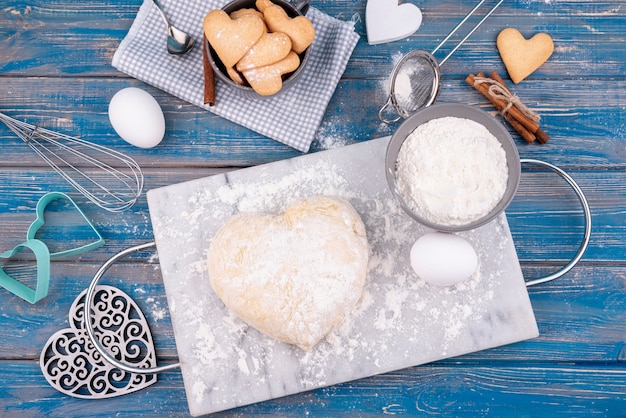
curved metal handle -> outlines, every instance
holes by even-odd
[[[391,92],[386,102],[380,109],[378,113],[379,120],[384,123],[387,124],[392,124],[398,121],[403,117],[400,115],[393,119],[387,119],[384,115],[384,114],[391,105],[392,107],[392,99]]]
[[[576,193],[581,203],[583,209],[585,220],[585,230],[582,243],[574,257],[561,269],[556,272],[546,276],[525,282],[528,287],[554,280],[561,277],[571,270],[581,259],[588,246],[590,239],[592,222],[590,208],[586,198],[582,190],[574,180],[564,171],[558,167],[549,163],[540,160],[530,159],[521,159],[520,162],[538,165],[551,169],[566,181],[573,189]]]
[[[126,372],[140,374],[154,374],[180,367],[180,363],[151,368],[141,368],[122,363],[109,354],[96,337],[93,329],[91,308],[97,284],[107,270],[119,259],[124,257],[129,254],[137,251],[155,246],[156,242],[148,242],[123,250],[112,257],[103,264],[94,276],[86,294],[84,308],[85,328],[89,337],[95,348],[104,359],[112,365]]]

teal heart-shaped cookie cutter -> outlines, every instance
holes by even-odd
[[[93,241],[78,247],[50,253],[50,258],[52,259],[80,254],[103,246],[105,242],[98,231],[82,211],[70,197],[64,193],[58,192],[50,192],[43,196],[38,202],[36,208],[36,220],[29,226],[27,233],[27,240],[31,240],[36,238],[36,234],[45,223],[44,214],[49,204],[56,200],[62,199],[70,202],[91,229],[97,238]]]
[[[12,250],[0,254],[0,259],[7,259],[12,257],[19,253],[26,248],[30,249],[36,256],[37,278],[36,285],[34,289],[14,278],[0,268],[0,285],[17,296],[33,304],[47,296],[48,292],[50,273],[50,253],[47,246],[42,241],[35,239],[31,239],[24,243],[18,245]]]
[[[27,248],[35,254],[37,276],[35,289],[30,287],[8,274],[0,267],[0,285],[17,296],[33,304],[47,296],[50,276],[50,259],[75,255],[101,247],[106,243],[98,231],[72,199],[66,194],[59,192],[49,192],[38,201],[36,208],[36,219],[32,222],[27,231],[27,241],[17,246],[13,249],[0,254],[0,259],[9,259]],[[63,199],[71,203],[93,232],[96,239],[78,247],[57,251],[51,253],[47,245],[41,240],[36,238],[37,233],[45,223],[45,211],[49,204],[57,199]]]

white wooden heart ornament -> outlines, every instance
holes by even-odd
[[[40,366],[45,377],[49,384],[61,392],[77,398],[98,399],[109,398],[137,391],[157,382],[157,374],[138,374],[125,372],[107,363],[96,350],[84,327],[84,316],[85,290],[79,295],[71,306],[69,316],[70,328],[62,329],[51,336],[43,348],[40,358]],[[127,294],[112,286],[98,286],[95,292],[92,316],[95,334],[103,346],[121,362],[137,367],[156,367],[156,355],[153,340],[145,317],[137,305]]]
[[[366,26],[368,42],[371,45],[390,42],[408,37],[419,29],[422,21],[422,14],[420,9],[413,4],[409,3],[399,4],[399,0],[368,0],[366,7]]]

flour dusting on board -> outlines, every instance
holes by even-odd
[[[413,221],[401,210],[386,187],[383,168],[385,141],[360,144],[274,164],[236,171],[184,185],[184,192],[173,193],[167,188],[148,195],[155,234],[191,412],[195,415],[211,412],[424,363],[493,346],[501,341],[517,341],[517,335],[526,328],[536,333],[536,324],[519,324],[529,315],[534,319],[530,305],[520,308],[517,295],[527,298],[527,294],[510,291],[517,285],[502,282],[511,270],[520,282],[521,275],[504,215],[484,227],[459,234],[474,246],[479,258],[479,268],[469,280],[450,287],[436,287],[421,281],[410,268],[409,251],[414,241],[429,230]],[[208,279],[206,257],[211,240],[219,228],[234,214],[242,212],[278,213],[295,200],[314,195],[341,197],[350,201],[360,215],[366,227],[370,253],[365,289],[353,313],[308,352],[265,336],[233,315],[213,292]],[[342,155],[350,164],[336,158],[322,158],[326,155]],[[516,309],[524,309],[522,316],[510,312]],[[152,209],[158,200],[158,214]]]

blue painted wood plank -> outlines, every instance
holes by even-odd
[[[561,178],[550,172],[540,171],[524,171],[517,194],[506,212],[520,259],[524,262],[563,262],[569,260],[579,247],[583,237],[584,223],[581,206],[575,194]],[[86,260],[101,260],[130,245],[152,240],[153,236],[146,199],[144,194],[130,212],[112,215],[98,208],[74,191],[49,169],[38,171],[24,171],[19,168],[0,172],[0,181],[4,186],[0,191],[0,226],[3,230],[6,250],[22,242],[29,225],[34,220],[37,201],[47,192],[60,191],[68,193],[96,226],[107,242],[106,252],[88,253],[81,256]],[[626,226],[623,221],[623,215],[626,210],[626,184],[624,176],[619,171],[612,175],[602,171],[570,169],[569,173],[576,180],[585,193],[592,210],[592,239],[583,261],[600,263],[619,262],[626,258]],[[145,190],[207,176],[222,170],[149,169],[145,174]],[[67,212],[72,214],[73,208],[67,207]]]
[[[507,212],[510,225],[518,250],[518,255],[522,261],[566,260],[572,256],[582,240],[583,228],[582,210],[576,196],[566,183],[552,172],[536,171],[525,167],[518,192]],[[74,191],[46,166],[37,171],[26,171],[20,167],[0,170],[0,180],[4,186],[0,191],[0,219],[5,239],[12,244],[20,243],[34,217],[34,209],[38,201],[46,192],[59,191],[69,193],[85,213],[95,224],[110,245],[111,251],[118,249],[126,243],[136,243],[153,239],[146,198],[143,194],[131,211],[113,216],[96,207]],[[626,227],[623,222],[623,214],[626,209],[625,175],[619,170],[581,170],[577,168],[565,167],[585,193],[592,210],[592,240],[585,256],[586,261],[608,262],[622,260],[626,257]],[[147,168],[145,174],[145,190],[203,177],[219,172],[224,169],[159,169]],[[545,234],[547,228],[551,234]],[[549,162],[556,162],[550,157]]]
[[[626,400],[622,382],[626,379],[626,371],[621,366],[589,365],[571,367],[542,365],[529,365],[513,362],[509,364],[477,367],[452,366],[423,366],[273,400],[221,413],[215,416],[234,417],[261,415],[278,416],[309,416],[340,417],[394,415],[409,416],[420,415],[469,416],[549,416],[562,415],[574,417],[598,416],[621,416],[621,406]],[[0,378],[11,383],[0,387],[0,405],[8,416],[44,416],[57,417],[87,415],[95,417],[116,416],[187,416],[185,395],[181,387],[181,378],[178,372],[164,373],[156,384],[143,391],[103,401],[94,401],[71,398],[56,392],[48,386],[34,362],[19,362],[0,370]],[[23,381],[33,382],[26,386]]]
[[[176,166],[184,160],[185,167],[248,166],[299,156],[299,152],[137,81],[124,79],[45,79],[0,79],[0,109],[11,117],[112,147],[130,155],[144,165]],[[626,155],[623,144],[626,134],[626,115],[623,111],[623,104],[626,100],[626,82],[622,80],[589,80],[582,89],[580,80],[531,82],[514,88],[515,93],[542,116],[541,124],[553,139],[545,145],[527,144],[511,129],[522,158],[549,158],[550,162],[566,167],[598,166],[623,168]],[[386,99],[385,80],[348,79],[341,82],[329,105],[313,146],[312,152],[392,134],[397,125],[384,125],[378,119],[377,112]],[[166,137],[160,146],[150,150],[136,149],[122,141],[115,133],[109,122],[107,112],[109,99],[119,90],[131,86],[140,87],[153,94],[164,110],[166,119]],[[446,78],[438,101],[468,103],[492,112],[495,108],[463,81],[464,77],[454,79]],[[10,130],[0,125],[0,141],[7,145],[0,161],[12,161],[16,165],[44,165]],[[470,68],[473,73],[490,68]]]
[[[80,2],[69,0],[52,3],[39,2],[25,6],[19,0],[7,3],[0,15],[0,36],[9,40],[7,60],[0,64],[0,72],[30,75],[73,75],[77,73],[108,76],[119,74],[110,65],[112,55],[129,28],[141,2],[137,0],[109,2],[91,2],[87,11]],[[556,45],[556,52],[552,60],[538,72],[539,76],[556,78],[584,76],[605,77],[611,74],[624,74],[626,63],[619,58],[624,34],[621,22],[626,13],[619,3],[599,2],[506,2],[446,65],[446,71],[456,74],[464,74],[467,59],[484,62],[489,67],[502,68],[494,43],[498,31],[514,23],[528,37],[541,30],[553,35]],[[365,1],[341,1],[332,2],[313,2],[315,6],[332,16],[346,21],[355,20],[355,29],[362,38],[348,66],[347,77],[378,76],[395,54],[417,48],[431,51],[459,21],[472,5],[459,0],[442,2],[432,0],[416,2],[424,14],[423,26],[410,38],[392,43],[372,46],[367,44],[365,29]],[[66,57],[62,62],[56,58],[59,53]]]

